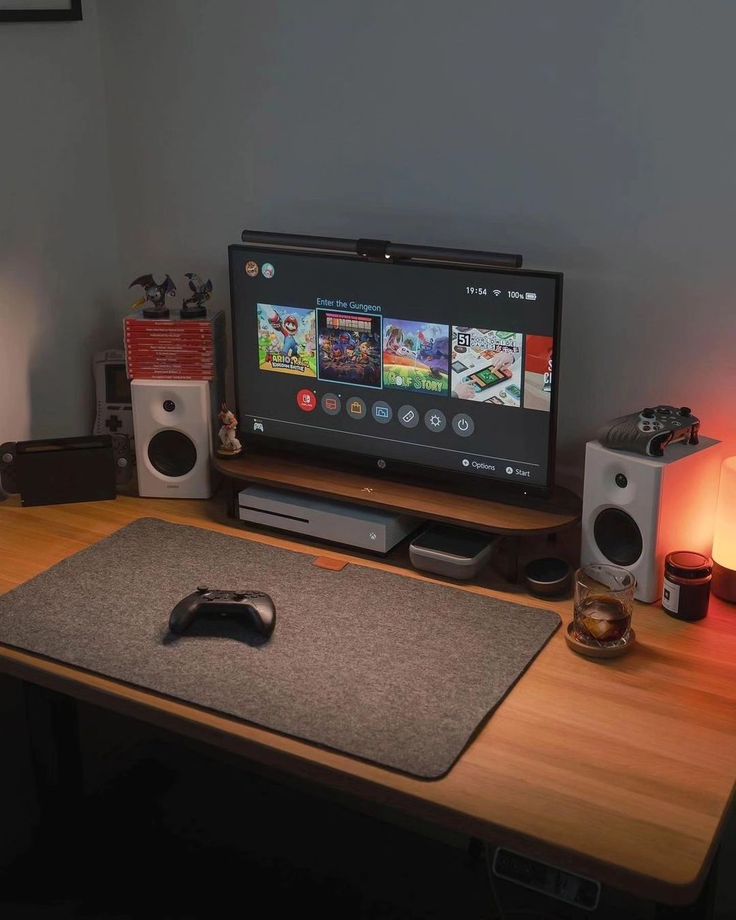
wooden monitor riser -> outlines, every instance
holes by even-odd
[[[233,459],[214,458],[214,467],[231,481],[258,483],[361,504],[509,536],[557,532],[573,526],[580,520],[581,500],[568,490],[557,488],[550,499],[531,501],[526,505],[504,503],[442,490],[438,485],[426,484],[419,485],[376,477],[358,472],[338,470],[310,463],[256,454],[245,454]]]

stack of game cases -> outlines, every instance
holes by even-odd
[[[223,312],[219,311],[201,319],[147,319],[138,313],[124,319],[124,337],[128,378],[133,379],[206,380],[213,380],[218,375],[219,357],[224,343],[225,325]]]

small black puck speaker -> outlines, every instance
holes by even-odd
[[[546,557],[533,560],[524,567],[524,583],[528,591],[532,594],[539,597],[559,597],[569,593],[572,580],[572,566],[562,558]]]

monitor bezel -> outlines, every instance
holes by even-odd
[[[277,438],[262,434],[255,436],[241,429],[240,436],[245,451],[282,457],[310,460],[338,469],[348,468],[380,479],[415,484],[419,481],[435,486],[439,483],[450,492],[507,502],[522,501],[526,498],[545,499],[552,495],[555,485],[556,453],[559,392],[563,272],[490,266],[473,266],[473,271],[519,277],[552,279],[555,283],[553,330],[554,345],[552,366],[553,384],[551,396],[546,485],[506,482],[494,478],[477,477],[425,464],[372,456],[353,451],[307,444],[297,439]],[[238,317],[233,295],[236,259],[247,253],[272,253],[277,258],[281,251],[276,247],[240,243],[229,245],[228,251],[231,310],[231,352],[236,416],[241,417],[237,346]],[[298,253],[312,258],[355,262],[366,261],[359,256],[348,253],[331,253],[315,250]],[[469,265],[435,264],[431,267],[452,271],[467,271]],[[416,267],[433,263],[415,262]],[[385,467],[379,466],[382,459]]]

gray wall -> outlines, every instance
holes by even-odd
[[[86,434],[92,429],[91,353],[115,341],[119,326],[112,307],[119,288],[116,229],[112,208],[103,84],[95,2],[86,0],[83,23],[0,23],[0,111],[4,130],[0,147],[0,441],[36,437]]]
[[[732,103],[736,6],[729,0],[616,0],[466,0],[453,4],[431,0],[345,0],[245,2],[241,0],[98,0],[123,279],[148,270],[178,275],[191,268],[213,278],[222,303],[227,300],[226,247],[246,227],[354,236],[383,236],[402,241],[522,250],[530,266],[562,269],[566,277],[560,432],[561,461],[572,475],[582,466],[582,443],[603,419],[659,400],[694,405],[711,435],[734,437],[736,420],[730,408],[736,388],[732,254],[735,219],[736,131]],[[48,188],[28,208],[47,207]]]
[[[212,275],[222,299],[227,298],[225,246],[248,227],[521,251],[530,265],[566,272],[560,413],[560,454],[568,473],[581,469],[583,442],[605,418],[662,400],[693,405],[710,433],[724,438],[736,435],[736,387],[733,243],[736,220],[736,127],[732,103],[736,6],[729,0],[631,0],[490,0],[449,4],[435,0],[340,0],[259,2],[179,0],[100,0],[123,272],[195,270]]]

